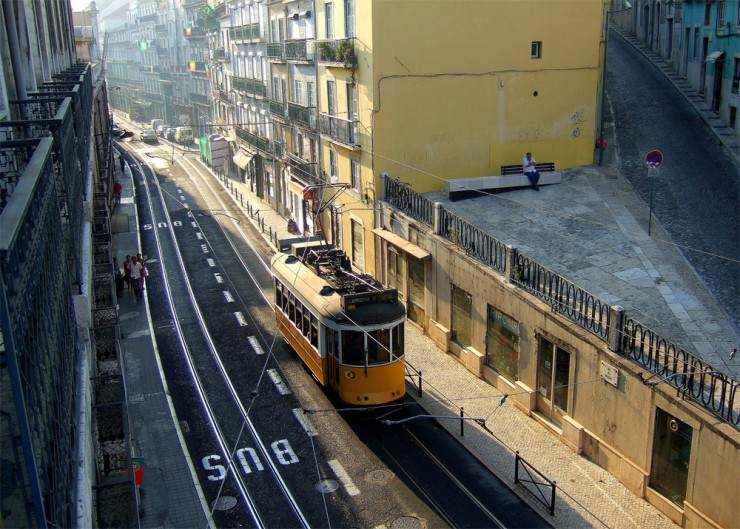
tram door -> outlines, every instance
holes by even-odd
[[[339,366],[339,339],[338,332],[330,328],[326,327],[326,351],[329,386],[338,391],[340,379]]]

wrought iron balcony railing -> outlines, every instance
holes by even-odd
[[[263,40],[263,37],[259,23],[255,23],[246,25],[238,26],[229,29],[229,37],[233,40]]]
[[[272,42],[266,44],[266,55],[268,58],[268,60],[278,61],[283,62],[285,59],[284,51],[284,47],[282,42]]]
[[[206,30],[203,28],[195,26],[196,27],[189,27],[184,29],[184,36],[189,39],[192,38],[205,38],[207,35]]]
[[[291,170],[291,176],[298,178],[308,184],[318,185],[322,183],[320,179],[317,175],[317,164],[306,161],[294,154],[288,153],[288,164]]]
[[[254,94],[258,96],[265,97],[267,92],[266,85],[264,81],[260,79],[249,78],[233,76],[232,79],[232,85],[234,89]]]
[[[357,62],[355,51],[355,38],[349,38],[345,39],[326,40],[318,42],[318,63],[339,66],[346,68],[354,68]]]
[[[236,134],[238,138],[239,138],[267,154],[271,154],[270,144],[270,140],[257,135],[241,127],[236,127]]]
[[[213,59],[218,61],[222,61],[230,59],[230,51],[222,47],[220,48],[216,48],[212,50],[212,55]]]
[[[328,136],[332,139],[345,144],[353,146],[359,145],[359,121],[352,121],[321,113],[319,117],[320,129],[321,133]]]
[[[288,116],[288,108],[286,104],[282,102],[271,99],[269,105],[271,116],[278,119],[286,119]]]
[[[288,102],[288,118],[293,121],[315,130],[316,126],[315,121],[315,117],[313,109],[296,103]]]
[[[299,61],[310,62],[314,60],[314,40],[299,39],[294,40],[286,40],[284,43],[284,56],[287,61]]]
[[[189,96],[190,102],[194,104],[210,106],[211,102],[210,98],[202,94],[194,93],[190,93]]]

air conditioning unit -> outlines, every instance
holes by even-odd
[[[302,18],[311,18],[311,16],[312,14],[310,10],[304,10],[306,11],[301,11],[299,12],[299,16]]]

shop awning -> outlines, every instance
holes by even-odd
[[[725,52],[724,50],[716,50],[707,55],[706,62],[711,63],[713,63],[717,61]]]
[[[416,245],[389,231],[383,228],[375,228],[372,232],[396,247],[414,257],[414,258],[422,260],[430,257],[430,253]]]
[[[252,159],[253,155],[240,150],[236,155],[232,158],[234,163],[241,169],[246,169],[247,166]]]
[[[300,197],[303,197],[304,191],[307,187],[305,184],[298,182],[294,180],[290,180],[288,183],[288,188],[290,192]]]

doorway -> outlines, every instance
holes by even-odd
[[[720,109],[722,82],[724,67],[724,56],[717,58],[714,64],[713,89],[711,106],[712,110],[717,111]]]
[[[700,68],[700,91],[699,89],[700,94],[704,94],[706,86],[706,62],[708,51],[708,47],[709,41],[708,37],[704,37],[702,43],[702,48]]]
[[[537,410],[558,426],[562,425],[562,417],[568,413],[568,408],[570,392],[570,383],[571,357],[570,352],[558,346],[540,335],[539,346],[537,380],[537,400],[536,404]]]
[[[650,482],[651,487],[678,505],[682,506],[686,493],[690,463],[693,428],[687,424],[666,412],[658,408],[656,414]]]

